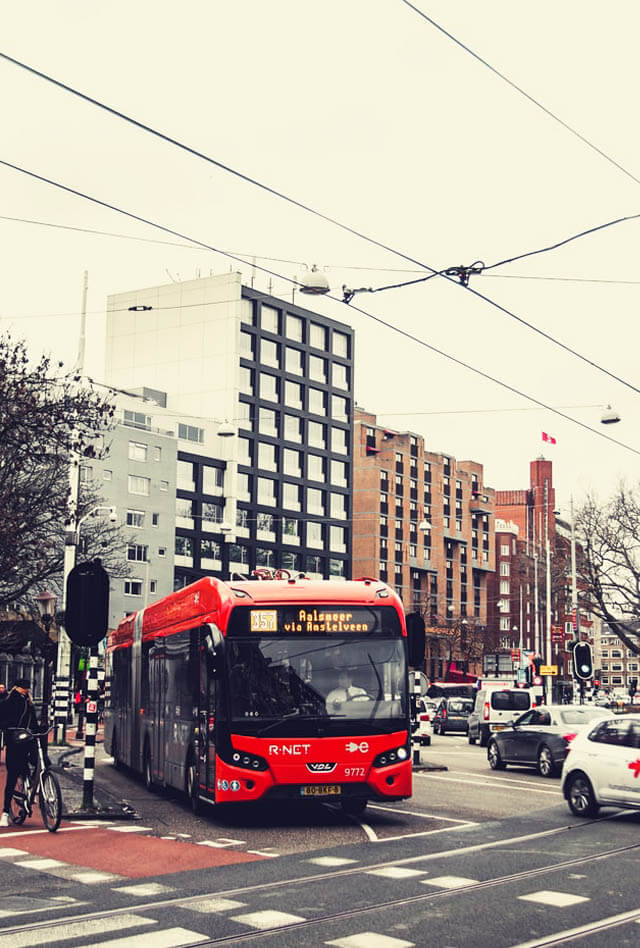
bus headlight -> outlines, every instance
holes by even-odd
[[[404,745],[378,754],[373,761],[373,767],[383,767],[392,765],[407,760],[409,755],[408,749]]]

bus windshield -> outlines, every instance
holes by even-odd
[[[399,638],[350,636],[346,638],[329,636],[252,636],[231,637],[227,642],[229,714],[232,722],[267,723],[297,717],[342,721],[402,721],[406,715],[406,671],[404,642]]]

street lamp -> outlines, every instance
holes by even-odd
[[[54,620],[57,601],[57,596],[46,590],[34,597],[42,623],[48,638],[52,624]],[[43,729],[48,729],[48,722],[49,706],[51,699],[51,674],[49,649],[46,645],[43,649],[44,665],[44,676],[42,694],[42,707],[40,724]]]
[[[314,263],[307,278],[301,283],[300,292],[309,295],[324,295],[330,292],[330,287],[327,279],[323,273],[318,270]]]

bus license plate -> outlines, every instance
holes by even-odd
[[[339,785],[321,784],[323,785],[306,785],[301,787],[300,790],[301,795],[306,796],[313,796],[336,795],[341,794],[341,786]]]

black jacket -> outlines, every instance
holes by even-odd
[[[0,728],[6,729],[11,728],[26,728],[37,732],[39,727],[32,703],[27,697],[14,689],[9,694],[7,698],[0,703]],[[9,731],[6,736],[11,740],[11,732]]]

